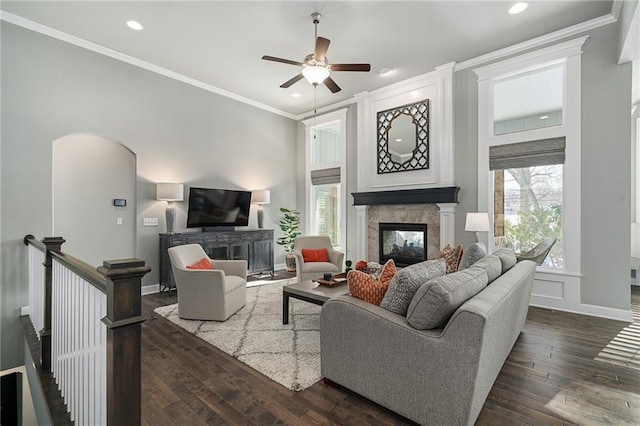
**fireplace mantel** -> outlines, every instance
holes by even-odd
[[[461,187],[441,187],[437,188],[415,189],[407,190],[379,191],[352,193],[354,200],[353,205],[391,205],[414,204],[458,203],[458,193]]]

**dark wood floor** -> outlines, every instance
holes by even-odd
[[[635,320],[633,324],[531,307],[524,330],[500,373],[477,421],[477,425],[516,425],[520,424],[581,425],[640,425],[640,289],[636,287],[632,296]],[[143,296],[143,311],[149,318],[143,325],[142,418],[146,425],[264,424],[314,425],[325,424],[349,424],[401,425],[413,423],[343,388],[332,388],[320,382],[301,392],[293,392],[288,390],[154,313],[153,308],[177,302],[176,296],[166,294]]]

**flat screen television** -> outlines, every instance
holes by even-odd
[[[233,226],[247,226],[249,218],[251,195],[250,191],[198,188],[191,187],[189,193],[189,199],[187,219],[187,228]]]

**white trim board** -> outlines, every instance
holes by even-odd
[[[151,294],[159,293],[159,287],[160,287],[159,283],[154,283],[156,284],[152,284],[146,285],[141,287],[141,295],[143,296]]]
[[[71,44],[103,55],[138,67],[181,82],[249,105],[266,111],[292,119],[296,120],[296,115],[281,110],[203,82],[168,69],[136,58],[106,47],[69,34],[35,22],[14,14],[4,11],[0,11],[0,20],[16,25],[21,27]]]
[[[580,304],[578,309],[570,309],[546,306],[542,304],[531,302],[530,305],[531,306],[547,309],[573,313],[621,321],[630,323],[633,322],[632,316],[632,312],[629,310],[610,308],[586,304]]]

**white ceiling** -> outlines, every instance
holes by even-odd
[[[312,110],[314,105],[314,89],[304,79],[285,90],[278,86],[300,72],[296,66],[260,60],[263,54],[299,61],[314,50],[314,29],[309,16],[315,10],[323,14],[317,34],[332,40],[326,57],[332,63],[371,63],[371,73],[351,72],[335,72],[331,75],[343,91],[333,94],[322,85],[316,92],[318,108],[351,98],[358,93],[372,90],[431,71],[434,67],[454,61],[461,62],[557,30],[609,14],[612,8],[612,1],[577,0],[531,1],[528,9],[518,15],[508,15],[507,10],[515,2],[509,1],[298,1],[210,1],[180,2],[156,1],[121,2],[115,1],[1,1],[0,7],[4,11],[114,50],[278,110],[288,115],[298,115]],[[135,19],[144,25],[144,31],[134,31],[125,26],[125,21]],[[382,76],[377,72],[384,67],[394,68],[393,74]],[[294,92],[301,93],[300,99],[291,97]]]

